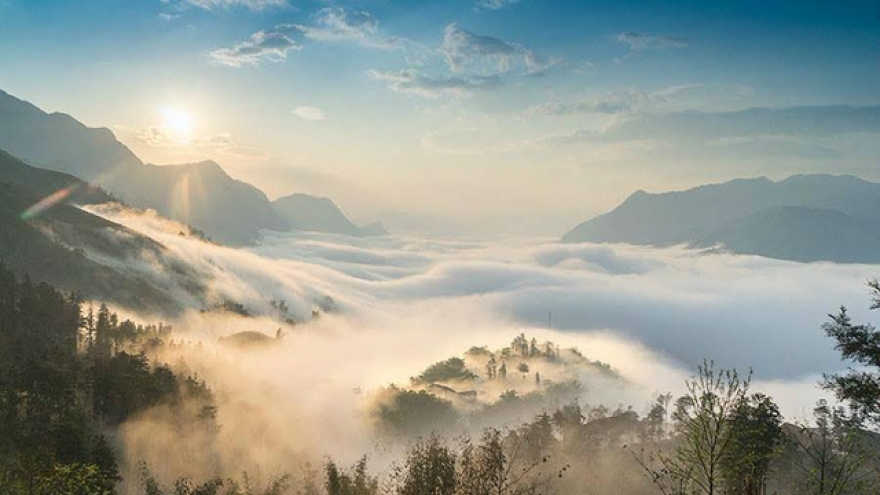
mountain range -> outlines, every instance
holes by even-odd
[[[773,181],[763,177],[755,179],[739,179],[719,184],[706,185],[687,190],[654,194],[638,190],[615,209],[578,225],[563,237],[563,242],[603,242],[663,246],[682,244],[698,247],[722,246],[731,252],[804,262],[827,261],[846,263],[878,263],[880,257],[880,185],[850,176],[822,175],[796,175],[780,181]]]
[[[146,165],[106,128],[89,128],[69,115],[61,113],[47,113],[33,105],[0,91],[0,148],[30,165],[69,174],[90,183],[98,185],[126,204],[145,209],[153,209],[163,216],[195,227],[216,241],[231,245],[253,244],[259,237],[259,230],[285,231],[293,228],[351,235],[370,235],[384,231],[375,227],[360,229],[353,225],[331,201],[301,194],[293,203],[304,208],[302,212],[290,207],[291,203],[283,198],[274,204],[256,186],[231,178],[218,163],[211,161],[177,165]]]

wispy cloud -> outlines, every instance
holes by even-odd
[[[310,106],[298,106],[293,112],[294,114],[303,119],[313,121],[322,121],[326,119],[326,115],[324,111],[318,107]]]
[[[240,7],[258,11],[268,8],[275,7],[283,7],[288,5],[288,0],[182,0],[183,3],[207,10],[222,9],[226,9],[236,7]],[[171,3],[171,0],[162,0],[162,3]]]
[[[628,47],[631,53],[635,53],[653,50],[663,50],[684,48],[688,46],[689,42],[687,38],[677,36],[653,34],[638,32],[620,32],[612,37],[615,41]]]
[[[477,0],[473,8],[477,11],[491,11],[502,10],[518,4],[523,0]]]
[[[369,12],[351,10],[339,7],[327,7],[316,12],[313,24],[296,24],[292,23],[280,24],[273,28],[255,33],[249,39],[230,48],[217,49],[208,53],[209,57],[227,66],[236,67],[259,64],[263,62],[279,62],[285,60],[289,50],[301,50],[304,41],[325,42],[353,42],[368,48],[388,50],[404,50],[408,59],[414,63],[424,58],[424,48],[418,43],[406,38],[385,36],[380,32],[378,19]]]
[[[611,92],[594,96],[577,98],[567,101],[552,101],[532,106],[522,114],[526,118],[545,116],[562,116],[584,114],[619,115],[635,116],[641,114],[669,110],[696,103],[703,105],[715,103],[719,101],[735,101],[751,94],[753,90],[747,86],[724,84],[682,84],[667,87],[653,91],[628,90]]]
[[[220,64],[232,67],[240,67],[250,65],[257,65],[263,62],[279,62],[285,60],[289,51],[302,49],[299,40],[302,35],[301,29],[295,25],[287,24],[281,24],[272,29],[258,32],[254,34],[247,40],[232,47],[215,50],[208,53],[209,57]]]
[[[487,76],[455,77],[438,77],[426,75],[414,69],[405,69],[398,71],[382,71],[372,70],[368,71],[368,75],[373,78],[388,83],[389,88],[397,92],[431,98],[435,98],[445,95],[454,95],[459,96],[469,94],[473,92],[495,89],[502,85],[502,81],[497,75]]]
[[[389,49],[397,47],[399,39],[381,36],[379,32],[379,20],[372,14],[365,11],[353,11],[338,7],[330,7],[321,10],[315,15],[315,25],[297,25],[307,38],[318,41],[353,41],[367,47]]]
[[[443,42],[440,49],[450,69],[454,72],[460,72],[469,71],[483,73],[501,73],[509,71],[513,64],[513,59],[521,54],[522,48],[494,37],[475,34],[463,28],[456,23],[451,23],[445,29]]]

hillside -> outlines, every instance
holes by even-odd
[[[507,348],[492,350],[487,347],[473,347],[460,357],[454,357],[432,364],[404,386],[393,385],[378,394],[375,414],[379,430],[392,436],[422,434],[436,428],[451,427],[462,422],[474,427],[496,424],[515,424],[531,419],[535,415],[563,404],[584,399],[595,404],[604,402],[611,390],[619,397],[631,384],[607,364],[589,359],[577,349],[560,347],[549,341],[539,342],[520,333]]]
[[[154,311],[160,314],[172,314],[183,309],[184,302],[172,297],[168,286],[184,286],[197,298],[204,290],[204,283],[184,266],[168,258],[164,246],[131,230],[72,206],[71,202],[102,202],[110,198],[103,192],[67,175],[33,168],[5,153],[0,153],[0,261],[19,275],[28,274],[32,279],[45,281],[65,290],[75,290],[85,298],[105,300],[128,308]],[[73,190],[73,194],[54,206],[44,203],[47,208],[42,210],[31,207],[60,189]],[[158,271],[158,276],[146,277],[138,269],[147,259],[152,260],[151,269]]]
[[[724,244],[730,251],[798,261],[875,262],[880,251],[880,219],[876,214],[880,206],[880,185],[849,176],[815,175],[798,175],[776,182],[766,178],[734,180],[726,183],[702,186],[684,191],[653,194],[638,190],[614,210],[578,225],[563,237],[563,242],[614,242],[662,246],[680,244],[703,246]]]
[[[384,235],[388,233],[381,224],[372,224],[363,228],[359,227],[349,220],[333,201],[327,198],[298,193],[280,198],[272,202],[272,208],[295,230],[320,232],[353,236],[363,236]]]
[[[126,202],[136,207],[154,209],[162,216],[193,226],[203,231],[214,240],[231,245],[245,245],[257,240],[260,230],[286,230],[290,227],[273,209],[264,193],[250,184],[232,178],[215,161],[206,161],[192,164],[159,166],[147,164],[124,176],[125,184],[110,185],[111,189],[124,190]]]

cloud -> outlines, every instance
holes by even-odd
[[[522,52],[521,47],[490,36],[478,35],[462,28],[456,22],[447,26],[444,31],[444,39],[440,49],[450,69],[454,72],[472,71],[479,73],[502,73],[510,70],[514,62],[514,58],[520,56]]]
[[[288,5],[288,0],[182,0],[183,3],[207,10],[224,9],[239,7],[257,11],[275,7],[284,7]],[[170,3],[170,0],[162,0],[162,3]]]
[[[259,246],[239,250],[213,245],[179,234],[181,226],[152,215],[109,206],[91,206],[87,209],[152,237],[163,245],[166,257],[200,276],[216,299],[239,302],[257,317],[247,319],[196,310],[172,322],[175,341],[202,342],[199,353],[183,344],[187,367],[219,391],[219,456],[208,456],[213,469],[251,470],[256,464],[271,473],[291,471],[291,460],[310,453],[319,461],[325,455],[355,459],[375,443],[365,422],[368,393],[391,382],[404,383],[429,364],[484,344],[499,349],[520,333],[580,349],[586,357],[607,362],[634,385],[623,390],[603,390],[587,385],[583,403],[642,407],[656,391],[680,393],[683,380],[703,358],[714,358],[720,367],[755,368],[754,390],[772,391],[788,418],[821,395],[812,386],[823,371],[834,372],[843,367],[831,342],[818,327],[840,303],[849,306],[855,322],[870,320],[863,279],[880,271],[880,266],[795,263],[687,249],[585,244],[567,245],[544,239],[454,239],[405,237],[351,238],[321,234],[266,232]],[[246,329],[272,335],[282,325],[270,301],[283,299],[294,317],[305,318],[325,297],[331,297],[339,311],[298,325],[283,339],[258,352],[217,346],[217,338]],[[120,434],[127,447],[144,446],[166,463],[179,449],[180,437],[159,438],[154,426],[150,435],[139,439],[126,429]],[[127,272],[140,269],[149,280],[161,273],[144,260],[119,267]],[[206,456],[181,456],[180,461],[188,470]],[[143,460],[143,451],[132,448],[130,459]],[[167,292],[179,298],[179,287],[170,285]]]
[[[580,98],[572,101],[562,102],[547,102],[530,107],[522,114],[527,118],[543,116],[561,116],[585,114],[593,114],[616,115],[637,113],[654,104],[655,98],[652,93],[642,91],[628,90],[619,92],[614,92],[590,98]]]
[[[688,111],[648,114],[614,124],[603,130],[582,129],[569,135],[576,140],[611,141],[646,139],[658,139],[683,143],[700,142],[704,143],[719,142],[730,145],[748,141],[740,138],[766,139],[769,135],[778,139],[782,136],[829,137],[852,133],[880,133],[880,106],[794,106],[778,108],[756,108],[727,112],[710,112]]]
[[[270,30],[260,31],[254,34],[247,40],[238,44],[231,48],[218,49],[208,53],[209,57],[220,64],[235,68],[251,65],[258,65],[263,62],[279,62],[285,60],[289,51],[302,49],[298,40],[303,34],[299,27],[288,24],[281,24]]]
[[[302,49],[304,40],[319,42],[331,42],[350,41],[369,48],[388,50],[403,50],[408,61],[417,64],[426,57],[425,48],[415,41],[400,37],[385,37],[379,32],[379,20],[367,11],[354,11],[339,7],[327,7],[315,13],[314,24],[280,24],[271,29],[257,32],[247,40],[231,48],[220,49],[209,52],[208,57],[222,64],[233,67],[257,65],[265,61],[274,62],[284,61],[289,51]]]
[[[388,87],[394,91],[429,98],[436,98],[446,95],[462,96],[476,92],[497,89],[503,84],[499,76],[439,77],[426,75],[415,69],[404,69],[399,71],[386,71],[370,70],[367,74],[374,79],[388,83]]]
[[[303,119],[313,121],[320,121],[325,120],[326,116],[325,113],[322,109],[312,106],[299,106],[294,110],[294,114]]]
[[[502,10],[519,4],[523,0],[477,0],[474,7],[476,11],[489,11]]]
[[[329,7],[321,10],[315,15],[315,25],[297,25],[307,38],[318,41],[353,41],[370,48],[392,49],[399,47],[401,41],[397,38],[389,38],[381,37],[379,33],[379,20],[369,12],[348,10],[340,7]]]
[[[505,74],[518,66],[524,69],[525,75],[538,76],[563,63],[562,59],[543,56],[518,44],[505,41],[495,37],[476,34],[463,28],[456,23],[452,23],[445,28],[443,41],[439,49],[450,71],[457,73],[465,73],[487,75]]]
[[[118,130],[131,136],[136,140],[152,148],[162,148],[165,153],[178,159],[191,161],[205,159],[209,157],[225,157],[238,160],[254,162],[268,159],[270,155],[266,151],[239,144],[229,132],[222,132],[211,134],[195,135],[183,137],[173,129],[163,125],[155,125],[140,129],[132,129],[122,126],[117,126]]]
[[[563,63],[563,59],[552,57],[548,58],[537,54],[534,52],[529,50],[524,53],[524,59],[527,70],[527,75],[534,76],[539,76],[544,74],[551,69]]]
[[[635,53],[654,50],[659,50],[678,49],[687,47],[689,42],[688,38],[666,35],[662,35],[634,32],[620,32],[612,37],[615,41],[628,47],[631,53]]]

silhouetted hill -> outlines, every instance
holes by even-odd
[[[126,147],[118,141],[108,128],[88,128],[67,114],[59,113],[48,114],[30,103],[18,99],[0,90],[0,148],[35,165],[70,174],[91,182],[103,175],[110,174],[141,165],[140,160]]]
[[[134,309],[144,309],[166,314],[181,310],[183,302],[176,300],[164,284],[186,286],[197,298],[204,290],[204,285],[188,268],[169,259],[164,246],[138,233],[73,206],[69,202],[103,202],[111,198],[102,191],[68,175],[33,168],[5,153],[0,153],[0,261],[20,275],[27,274],[34,279],[48,282],[64,290],[75,290],[85,297],[109,301]],[[76,191],[61,202],[42,211],[26,211],[52,193],[65,188]],[[156,272],[155,280],[150,281],[132,266],[149,263]]]
[[[372,224],[364,228],[359,227],[350,221],[331,199],[298,193],[280,198],[272,202],[272,208],[294,229],[304,231],[310,231],[357,236],[384,235],[388,233],[381,224]]]
[[[261,229],[285,230],[288,226],[272,209],[266,196],[255,187],[232,178],[213,162],[174,166],[145,165],[107,129],[89,128],[68,115],[57,113],[49,114],[0,90],[0,147],[31,165],[71,174],[86,181],[98,184],[126,203],[143,208],[151,208],[172,219],[195,226],[217,241],[239,245],[253,242]]]
[[[155,209],[161,215],[196,227],[215,240],[236,245],[246,244],[256,240],[259,230],[286,230],[290,227],[275,211],[264,193],[250,184],[231,178],[215,161],[205,161],[191,164],[159,166],[147,164],[129,174],[125,179],[137,187],[118,186],[127,190],[126,201],[135,207]]]
[[[581,224],[564,236],[563,242],[618,242],[647,245],[689,244],[703,246],[722,243],[731,251],[797,261],[876,262],[880,255],[880,226],[880,185],[849,176],[815,175],[798,175],[776,182],[764,178],[735,180],[721,184],[707,185],[684,191],[655,194],[638,191],[612,211]]]
[[[0,181],[30,192],[38,196],[46,197],[64,189],[68,189],[69,193],[65,199],[69,202],[81,204],[93,204],[114,201],[114,198],[98,187],[87,184],[75,177],[68,174],[32,167],[27,165],[5,151],[0,150]]]

